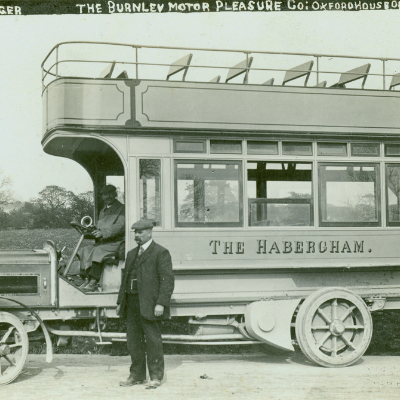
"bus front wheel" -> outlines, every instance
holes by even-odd
[[[15,315],[5,312],[0,312],[0,385],[10,383],[19,375],[23,368],[27,356],[29,343],[28,336],[22,323]]]
[[[364,353],[368,347],[372,336],[372,319],[368,308],[362,298],[347,289],[341,288],[326,288],[317,291],[309,296],[301,305],[296,320],[296,338],[303,353],[312,361],[324,367],[344,367],[355,363]]]

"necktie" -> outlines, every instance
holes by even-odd
[[[142,246],[140,246],[138,254],[139,257],[143,254],[144,250]]]

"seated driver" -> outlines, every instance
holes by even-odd
[[[102,262],[106,256],[114,256],[125,236],[125,206],[117,200],[117,191],[115,186],[111,185],[107,185],[102,188],[101,193],[102,199],[104,203],[104,207],[101,211],[95,229],[92,234],[95,238],[95,244],[86,246],[79,250],[78,255],[80,260],[81,272],[81,276],[86,279],[78,288],[88,292],[97,291],[102,272],[103,266]]]

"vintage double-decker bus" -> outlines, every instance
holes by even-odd
[[[171,302],[173,317],[187,317],[194,330],[192,335],[162,335],[166,342],[225,344],[265,343],[291,351],[296,341],[306,356],[316,363],[329,367],[348,366],[360,358],[368,347],[372,333],[371,311],[400,308],[399,240],[400,212],[400,96],[395,89],[400,79],[397,70],[400,60],[307,54],[156,47],[110,43],[71,42],[55,45],[42,64],[43,100],[43,150],[49,154],[74,160],[90,175],[94,186],[96,217],[102,207],[99,189],[106,183],[117,182],[124,193],[127,250],[136,246],[131,225],[142,217],[154,220],[154,239],[172,252],[176,283]],[[57,275],[57,251],[50,241],[41,250],[0,251],[0,384],[13,380],[23,367],[28,347],[27,333],[41,327],[57,336],[95,336],[99,341],[122,340],[126,335],[102,330],[102,317],[116,318],[115,307],[123,260],[104,267],[101,292],[83,292],[67,278],[74,253],[63,275]],[[96,319],[96,332],[54,329],[58,320]]]

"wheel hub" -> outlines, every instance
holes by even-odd
[[[8,345],[2,344],[4,345],[0,345],[0,357],[2,356],[6,356],[10,354],[11,350],[10,352],[10,347]]]
[[[343,322],[340,320],[336,319],[331,323],[329,328],[331,333],[336,336],[338,336],[342,334],[345,330],[345,326]]]

